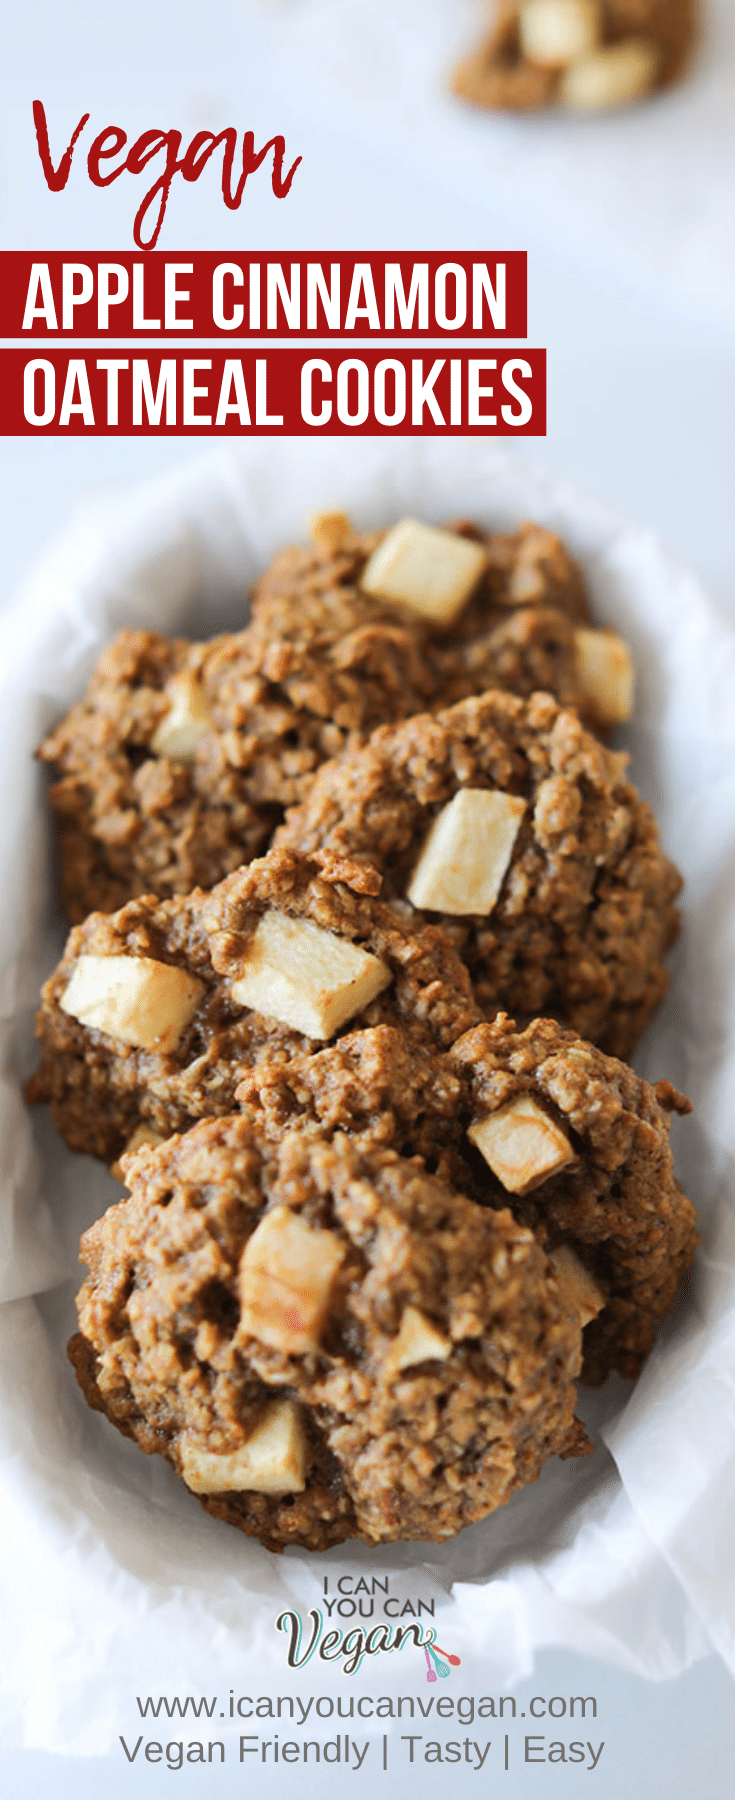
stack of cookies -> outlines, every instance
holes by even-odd
[[[257,583],[244,630],[201,644],[124,631],[101,659],[86,694],[39,751],[58,771],[50,800],[60,819],[64,901],[74,924],[62,961],[44,988],[37,1029],[43,1055],[28,1097],[47,1102],[67,1144],[108,1162],[129,1192],[84,1235],[87,1268],[70,1355],[88,1401],[148,1452],[161,1452],[209,1511],[278,1550],[290,1542],[320,1550],[343,1540],[444,1539],[493,1511],[555,1455],[578,1456],[593,1448],[575,1414],[578,1381],[637,1374],[697,1245],[693,1208],[674,1180],[669,1117],[690,1109],[667,1081],[642,1082],[627,1063],[668,985],[663,959],[676,934],[679,878],[608,734],[632,709],[632,669],[625,643],[592,623],[583,576],[561,542],[538,525],[490,535],[461,520],[441,530],[410,519],[367,536],[340,513],[315,518],[309,547],[284,551]]]

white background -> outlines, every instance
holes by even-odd
[[[83,0],[65,6],[33,0],[4,18],[0,140],[0,226],[3,248],[127,249],[144,181],[125,177],[104,193],[91,189],[79,158],[63,195],[46,190],[32,137],[31,101],[45,101],[55,161],[82,112],[92,112],[88,133],[119,123],[133,136],[145,129],[253,128],[258,142],[284,131],[289,157],[304,156],[288,200],[276,202],[263,175],[252,178],[239,214],[224,211],[213,166],[195,187],[174,187],[160,244],[163,249],[527,249],[529,253],[529,341],[549,351],[549,436],[521,449],[649,525],[692,566],[721,605],[735,611],[734,483],[735,347],[733,196],[735,189],[735,63],[733,6],[712,5],[707,46],[688,88],[633,117],[582,127],[554,121],[498,121],[467,114],[442,93],[442,69],[469,41],[477,14],[470,0],[303,0],[130,4],[125,11]],[[605,1800],[665,1790],[673,1799],[724,1794],[735,1747],[732,1682],[713,1658],[660,1688],[549,1650],[527,1692],[598,1692],[608,1748],[593,1779]],[[5,596],[71,510],[88,497],[182,463],[201,447],[183,442],[8,440],[1,446],[2,590]],[[116,1796],[169,1780],[162,1770],[32,1755],[6,1757],[7,1792],[20,1796]],[[588,1774],[538,1767],[507,1776],[507,1794],[566,1792]],[[179,1775],[180,1791],[240,1792],[244,1775],[231,1768]],[[296,1770],[302,1794],[311,1780]]]

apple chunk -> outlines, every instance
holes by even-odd
[[[363,1010],[394,979],[390,968],[377,957],[309,921],[274,910],[263,915],[251,939],[241,975],[231,984],[231,996],[238,1002],[315,1039],[328,1040],[347,1020]]]
[[[430,1360],[445,1360],[451,1355],[452,1344],[418,1308],[408,1305],[404,1309],[398,1334],[393,1343],[387,1359],[390,1369],[397,1372],[405,1368]]]
[[[525,806],[523,800],[499,790],[461,789],[439,814],[433,823],[407,891],[409,901],[418,908],[455,915],[473,914],[487,916],[495,905],[511,856]]]
[[[317,1349],[328,1308],[334,1280],[345,1256],[345,1247],[331,1231],[311,1227],[288,1207],[278,1206],[265,1214],[246,1244],[240,1261],[239,1278],[240,1300],[240,1331],[277,1350],[296,1355]]]
[[[255,1491],[273,1495],[300,1492],[304,1490],[307,1445],[299,1407],[293,1400],[283,1399],[268,1405],[246,1442],[232,1453],[217,1454],[203,1449],[192,1434],[183,1434],[179,1444],[182,1475],[189,1488],[196,1494],[209,1494],[230,1491]]]
[[[451,625],[480,578],[487,563],[486,551],[482,546],[449,532],[407,519],[392,528],[370,558],[362,574],[361,587],[370,595],[406,607],[438,625]]]
[[[604,1294],[573,1249],[567,1245],[560,1245],[550,1253],[550,1259],[558,1282],[568,1293],[579,1313],[581,1327],[585,1326],[601,1312],[606,1303]]]
[[[599,38],[601,21],[599,0],[523,0],[519,13],[519,33],[522,52],[528,60],[542,67],[561,68],[571,64],[595,48]]]
[[[170,680],[166,690],[170,700],[169,710],[158,726],[151,740],[151,747],[155,755],[184,763],[195,761],[197,747],[201,739],[211,727],[212,720],[206,694],[201,683],[192,671],[182,671]]]
[[[156,1147],[165,1141],[164,1137],[146,1124],[140,1124],[133,1132],[121,1155],[128,1155],[145,1146]],[[110,1166],[110,1173],[118,1180],[125,1184],[125,1178],[121,1169],[121,1158]]]
[[[656,45],[649,39],[632,37],[599,46],[566,68],[561,79],[559,98],[561,104],[573,110],[596,111],[628,104],[645,96],[653,88],[661,56]]]
[[[469,1139],[479,1150],[490,1168],[509,1193],[526,1195],[575,1160],[575,1153],[566,1135],[551,1117],[540,1108],[531,1096],[522,1095],[490,1115],[471,1124],[467,1131]]]
[[[633,706],[634,673],[629,650],[624,640],[613,631],[578,628],[574,634],[576,674],[586,703],[586,710],[600,726],[607,727],[622,723],[630,718]]]
[[[142,1048],[154,1047],[165,1052],[173,1051],[194,1013],[206,984],[183,970],[145,957],[84,955],[77,959],[68,985],[59,1003],[62,1010],[79,1021],[83,1026],[100,1030],[121,1043]]]

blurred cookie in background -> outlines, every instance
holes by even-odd
[[[596,112],[637,102],[681,79],[689,62],[697,34],[697,0],[497,0],[491,7],[486,32],[477,48],[454,71],[452,85],[459,97],[490,109],[525,112],[555,105],[574,112]]]

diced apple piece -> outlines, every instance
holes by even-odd
[[[165,1141],[164,1137],[146,1124],[140,1124],[133,1132],[121,1155],[128,1155],[145,1146],[156,1147]],[[121,1169],[121,1160],[119,1159],[110,1166],[110,1173],[118,1180],[125,1184],[125,1178]]]
[[[311,538],[320,547],[331,553],[338,550],[353,531],[352,521],[344,511],[320,511],[310,515],[308,522]]]
[[[392,972],[382,960],[309,921],[274,910],[263,915],[251,939],[241,975],[231,985],[231,996],[238,1002],[315,1039],[328,1040],[347,1020],[363,1010],[393,979]]]
[[[419,1309],[408,1304],[404,1309],[398,1334],[393,1343],[387,1361],[391,1370],[397,1371],[430,1360],[446,1360],[451,1354],[452,1344]]]
[[[590,1273],[570,1246],[562,1244],[549,1254],[557,1280],[568,1292],[580,1315],[580,1322],[583,1327],[599,1314],[606,1304],[605,1297]]]
[[[561,104],[573,110],[597,111],[634,102],[649,93],[654,86],[660,55],[652,41],[642,38],[631,38],[601,46],[566,69],[561,79],[558,97]]]
[[[526,59],[542,67],[551,68],[564,68],[596,48],[600,33],[600,0],[523,0],[519,13],[519,29],[521,50]]]
[[[360,580],[364,591],[378,598],[404,606],[439,625],[448,625],[453,622],[481,576],[487,561],[486,551],[482,546],[454,534],[408,519],[391,529],[368,561]]]
[[[574,635],[576,673],[586,704],[587,711],[601,726],[611,726],[625,722],[631,715],[633,707],[634,683],[634,671],[628,646],[620,636],[613,631],[577,628]]]
[[[479,1150],[490,1168],[508,1192],[520,1195],[528,1194],[575,1160],[575,1153],[566,1135],[551,1117],[540,1108],[531,1096],[520,1096],[490,1115],[473,1123],[468,1129],[468,1138]]]
[[[212,1494],[230,1491],[255,1491],[273,1495],[300,1492],[304,1490],[307,1445],[299,1407],[292,1399],[277,1400],[268,1406],[247,1441],[233,1453],[218,1454],[202,1449],[193,1434],[183,1434],[179,1445],[183,1478],[190,1489],[196,1494]]]
[[[455,915],[475,914],[487,916],[495,905],[511,856],[525,806],[523,800],[500,791],[468,788],[459,791],[437,816],[426,840],[407,892],[408,898],[415,907]]]
[[[311,1227],[291,1209],[279,1206],[266,1213],[247,1242],[239,1264],[240,1312],[240,1331],[273,1348],[296,1355],[317,1349],[337,1272],[345,1257],[345,1247],[331,1231]]]
[[[195,1011],[206,984],[179,968],[144,957],[82,954],[76,961],[71,978],[60,1002],[60,1008],[87,1028],[98,1029],[122,1043],[141,1048],[155,1047],[165,1052],[174,1049]]]
[[[193,671],[181,671],[168,682],[166,691],[170,701],[169,709],[151,738],[151,747],[155,755],[184,763],[194,762],[199,742],[211,727],[211,716],[205,690]]]

